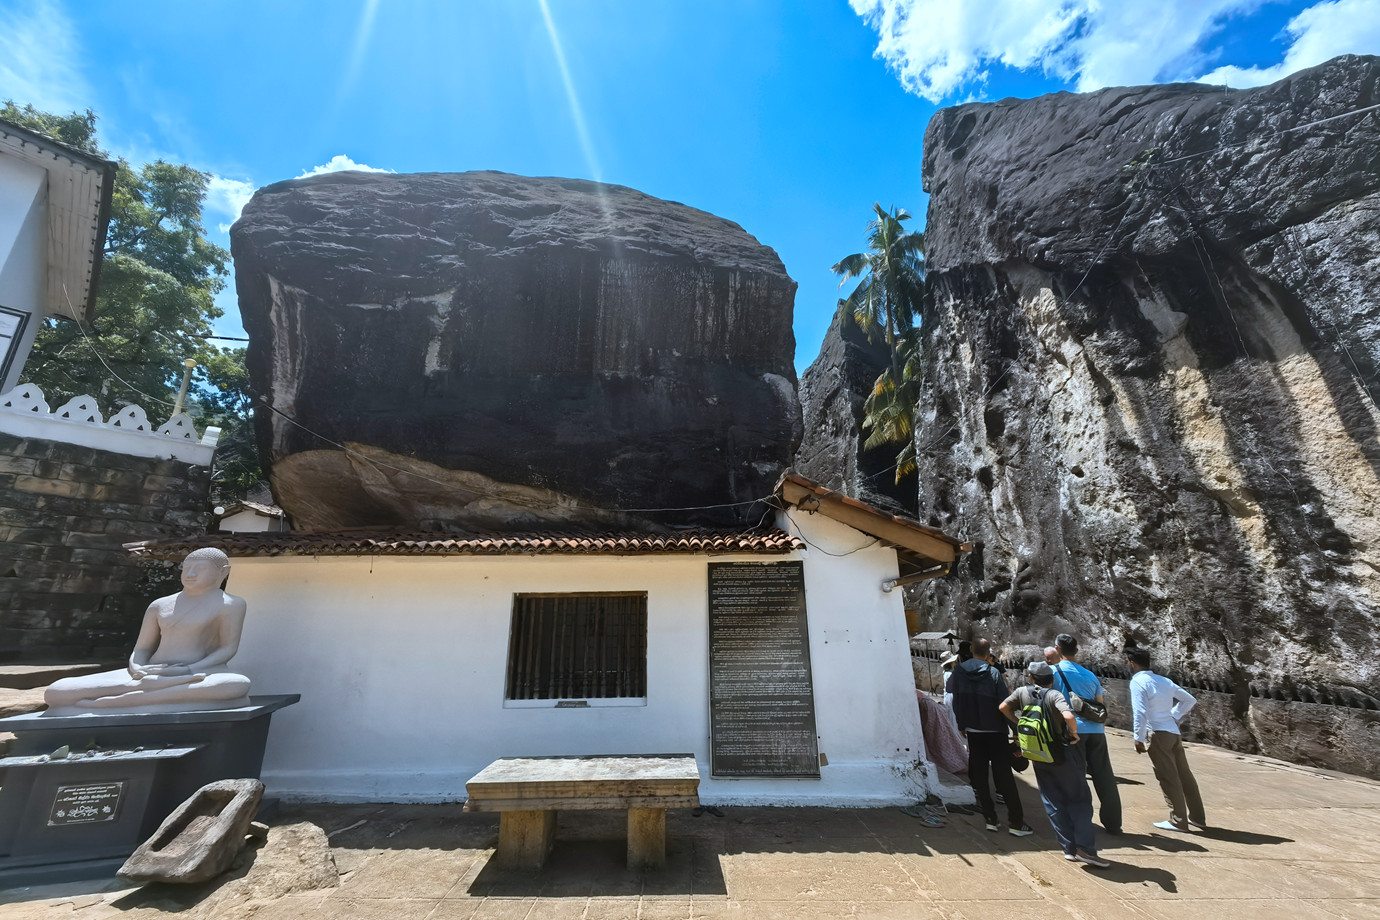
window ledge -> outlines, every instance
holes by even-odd
[[[540,699],[504,700],[502,708],[523,709],[582,709],[644,707],[648,704],[645,696],[635,698],[598,698],[576,699]]]

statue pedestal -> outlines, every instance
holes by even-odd
[[[299,701],[299,694],[251,697],[251,704],[240,708],[186,712],[132,712],[65,715],[34,713],[0,719],[0,731],[17,735],[9,756],[0,760],[0,888],[114,874],[127,856],[182,802],[203,785],[216,780],[259,777],[272,712]],[[101,749],[116,752],[72,759],[38,760],[65,745],[76,755],[94,743]]]

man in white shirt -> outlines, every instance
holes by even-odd
[[[1154,823],[1155,828],[1188,832],[1191,826],[1206,829],[1205,811],[1198,786],[1187,761],[1180,733],[1180,723],[1197,703],[1193,696],[1170,680],[1150,670],[1150,654],[1148,650],[1132,647],[1124,650],[1131,673],[1130,690],[1136,752],[1144,754],[1148,750],[1155,774],[1170,810],[1170,820]]]

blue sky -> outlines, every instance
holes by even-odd
[[[529,175],[574,176],[625,185],[729,218],[778,252],[798,284],[795,327],[798,369],[814,359],[840,293],[829,266],[861,246],[871,204],[906,207],[924,221],[920,172],[924,128],[940,104],[1183,79],[1252,86],[1345,52],[1380,53],[1380,0],[856,0],[601,0],[342,0],[294,3],[215,0],[115,4],[90,0],[0,0],[0,97],[53,110],[94,109],[104,146],[136,163],[158,157],[188,163],[215,175],[205,221],[217,243],[252,188],[324,167],[358,164],[400,172],[493,169]],[[242,336],[231,286],[217,332]]]

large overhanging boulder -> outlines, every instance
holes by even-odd
[[[258,435],[277,499],[299,529],[396,526],[465,530],[599,528],[756,523],[763,511],[751,503],[767,496],[801,440],[791,324],[795,286],[775,253],[729,221],[630,189],[575,180],[476,172],[455,174],[340,173],[278,183],[258,191],[230,232],[240,306],[250,338],[249,369],[254,387],[273,408],[257,412]]]
[[[1197,85],[1139,87],[960,106],[937,113],[925,135],[924,177],[931,196],[926,234],[931,293],[923,318],[925,381],[918,427],[922,517],[978,543],[961,576],[927,585],[945,620],[1034,650],[1065,628],[1081,635],[1092,660],[1113,663],[1123,642],[1150,644],[1164,666],[1236,690],[1242,712],[1249,684],[1284,692],[1311,685],[1345,698],[1373,691],[1380,676],[1380,418],[1375,401],[1380,392],[1380,121],[1375,110],[1380,58],[1343,57],[1266,87],[1240,91]]]

